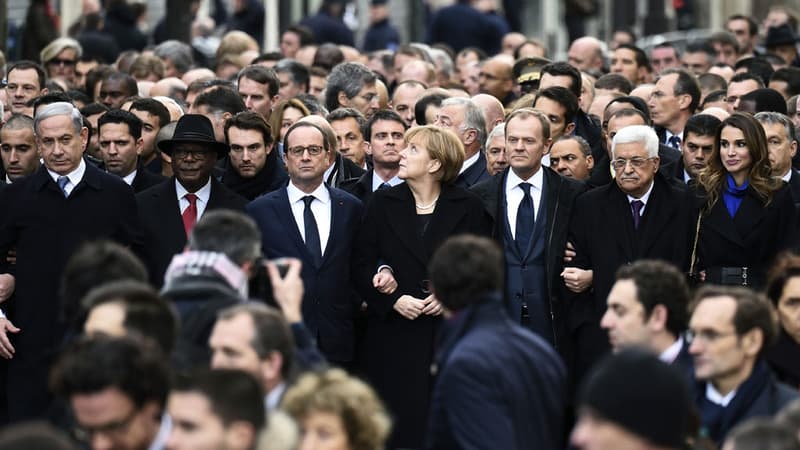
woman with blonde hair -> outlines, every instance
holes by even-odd
[[[282,409],[295,419],[300,429],[300,441],[299,450],[383,450],[391,427],[391,421],[381,401],[369,385],[348,375],[342,369],[330,369],[324,372],[304,374],[286,393],[282,402]]]
[[[479,198],[472,193],[454,185],[465,158],[463,145],[453,132],[434,126],[419,126],[408,130],[405,135],[405,148],[400,153],[398,176],[406,182],[393,187],[376,190],[367,206],[359,242],[356,249],[357,283],[361,296],[367,303],[367,327],[363,350],[366,375],[386,403],[397,422],[390,447],[417,448],[422,446],[423,433],[426,427],[432,383],[430,368],[434,354],[434,342],[441,320],[442,306],[432,294],[429,285],[427,264],[434,251],[451,235],[467,233],[488,236],[490,232],[490,220]]]
[[[698,179],[698,194],[702,200],[696,226],[696,253],[695,267],[700,270],[700,278],[710,283],[730,285],[746,285],[756,289],[764,288],[766,271],[776,254],[788,248],[795,241],[795,208],[789,186],[780,179],[772,176],[764,128],[749,114],[735,113],[723,121],[717,130],[714,146],[706,169],[700,172]]]

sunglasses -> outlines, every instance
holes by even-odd
[[[73,60],[67,59],[61,59],[55,58],[48,61],[48,64],[54,65],[58,65],[71,66],[75,65],[77,63]]]

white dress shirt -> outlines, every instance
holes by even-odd
[[[286,384],[283,382],[281,382],[270,391],[265,397],[265,406],[267,411],[272,411],[278,409],[280,402],[283,395],[287,388]]]
[[[643,217],[650,196],[654,185],[654,182],[651,181],[651,183],[648,189],[644,195],[638,199],[629,195],[626,195],[628,203],[630,207],[631,202],[636,201],[634,200],[639,200],[643,202],[643,206],[640,210],[640,216]]]
[[[679,336],[677,340],[659,355],[659,359],[663,362],[667,364],[672,364],[679,354],[683,346],[683,337]]]
[[[706,382],[706,392],[705,394],[708,401],[726,408],[731,401],[732,401],[736,394],[736,390],[731,391],[731,392],[724,396],[718,392],[711,382]]]
[[[132,186],[132,182],[133,183],[137,173],[137,171],[136,169],[128,175],[122,178],[129,186]]]
[[[311,209],[317,224],[320,239],[321,249],[321,254],[324,255],[330,233],[332,212],[330,194],[324,183],[319,186],[310,194],[306,194],[290,182],[287,187],[287,193],[294,218],[302,238],[305,243],[305,229],[304,214],[305,204],[303,197],[311,195],[315,198],[311,203]]]
[[[197,215],[197,221],[199,221],[203,214],[208,204],[210,197],[210,193],[211,179],[209,178],[208,182],[200,189],[194,193],[197,197],[196,201]],[[184,197],[188,192],[176,179],[175,182],[177,196],[181,213],[182,214],[190,205],[189,201]]]
[[[65,185],[64,190],[67,196],[71,195],[71,193],[74,189],[80,182],[85,174],[86,166],[85,162],[81,157],[78,167],[74,170],[66,175],[69,180],[69,182]],[[58,179],[61,175],[60,175],[50,169],[46,169],[56,184]]]
[[[790,168],[785,175],[781,177],[783,181],[789,183],[792,175],[792,171],[791,166]]]
[[[681,141],[681,144],[682,144],[683,129],[680,133],[674,134],[667,129],[665,129],[665,140],[663,144],[672,148],[673,148],[670,142],[670,140],[673,136],[677,136]],[[679,147],[675,150],[681,151],[683,145],[679,145]]]
[[[469,158],[465,160],[459,173],[460,174],[462,173],[477,162],[480,156],[480,149],[479,151]]]
[[[523,180],[515,174],[513,170],[509,170],[506,182],[505,192],[507,217],[511,232],[512,237],[516,238],[516,226],[518,209],[524,197],[524,191],[519,185],[524,182],[528,182],[532,185],[530,192],[534,206],[535,220],[539,215],[543,185],[543,171],[540,167],[535,174],[526,180]]]
[[[380,186],[384,183],[383,179],[373,171],[372,178],[372,191],[374,192],[378,190]],[[386,182],[393,187],[404,182],[404,181],[396,175],[388,181]]]

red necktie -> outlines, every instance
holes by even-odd
[[[188,239],[192,229],[196,222],[197,218],[197,207],[196,202],[197,198],[196,194],[188,193],[184,197],[189,203],[189,205],[182,214],[183,223],[187,238]]]

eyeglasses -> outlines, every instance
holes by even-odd
[[[624,169],[628,163],[634,168],[642,168],[646,162],[654,159],[653,157],[649,158],[640,158],[636,158],[626,159],[622,158],[614,159],[611,163],[615,170],[619,170]]]
[[[78,426],[73,429],[73,435],[78,441],[85,442],[90,442],[93,436],[99,433],[101,433],[106,436],[119,436],[126,433],[131,423],[139,412],[140,411],[134,408],[129,414],[120,420],[101,425],[89,427],[83,426]]]
[[[306,151],[312,156],[317,156],[321,154],[325,151],[328,151],[324,147],[315,145],[308,146],[297,146],[291,147],[286,150],[288,154],[295,157],[299,157],[303,155]]]
[[[76,64],[76,61],[68,59],[63,59],[56,58],[49,60],[47,63],[51,65],[57,65],[72,66]]]
[[[175,158],[180,159],[184,159],[190,155],[195,159],[201,160],[206,158],[211,152],[207,150],[203,149],[181,149],[177,148],[173,150],[172,155]]]
[[[690,329],[686,331],[684,336],[687,342],[691,344],[694,341],[703,342],[709,344],[713,343],[719,339],[728,336],[738,334],[734,331],[726,332],[719,332],[715,330],[710,330],[706,329],[696,331]]]

